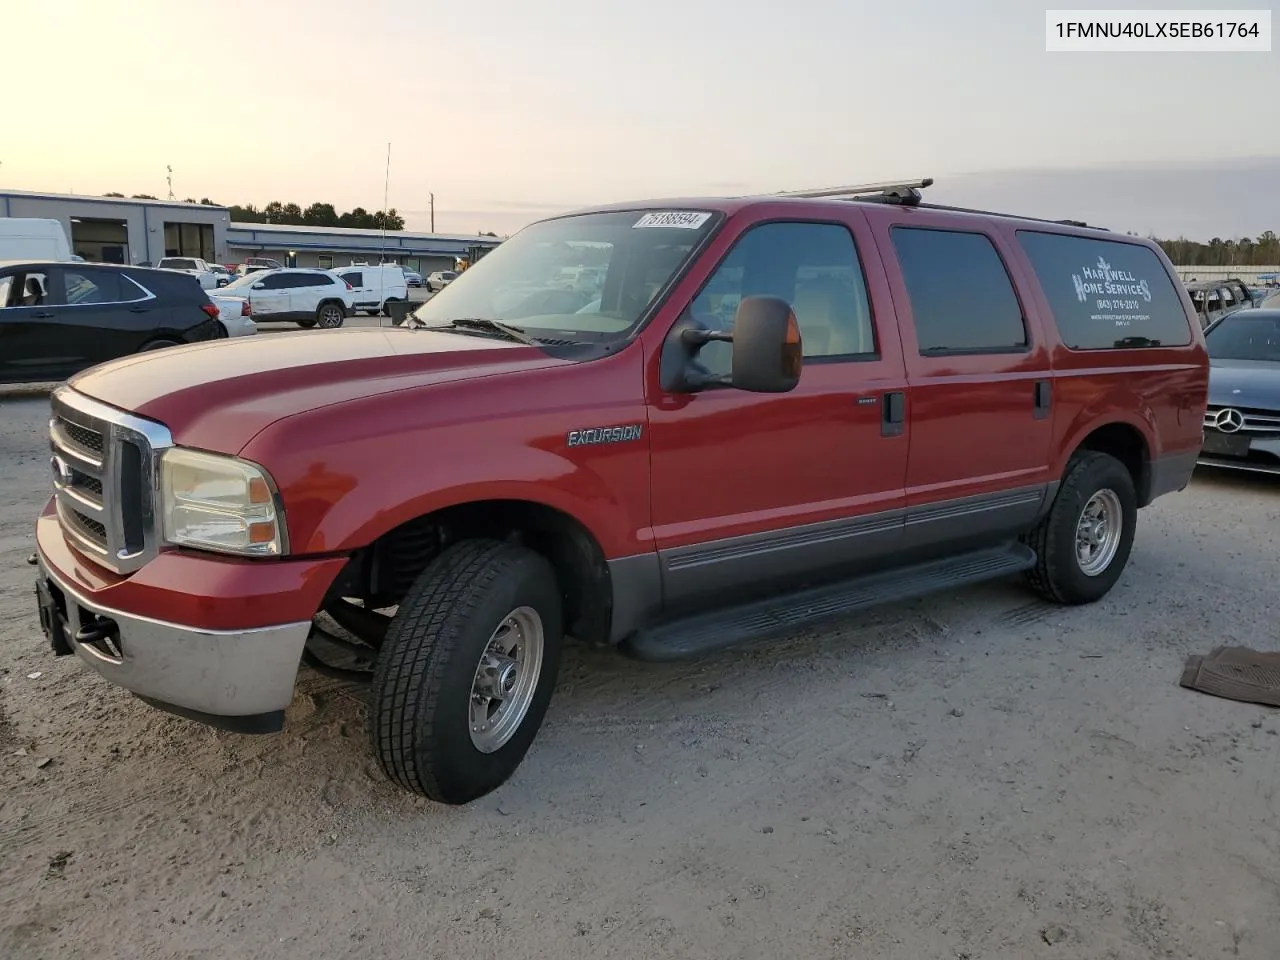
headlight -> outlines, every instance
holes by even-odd
[[[161,462],[161,504],[165,539],[171,544],[249,556],[275,556],[283,554],[286,548],[283,516],[277,509],[272,487],[266,472],[253,464],[232,457],[205,453],[181,448],[171,448],[164,453]]]

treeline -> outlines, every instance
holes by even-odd
[[[368,211],[360,207],[339,214],[331,203],[312,203],[304,209],[299,204],[273,201],[259,209],[254,204],[229,206],[231,221],[235,222],[372,229],[403,230],[406,224],[394,207],[387,211]],[[213,206],[222,206],[208,198],[188,198],[183,202]],[[132,199],[156,200],[155,195],[135,194]],[[124,194],[110,191],[103,196],[122,198]]]
[[[1229,266],[1271,266],[1280,265],[1280,238],[1272,231],[1265,231],[1255,239],[1245,238],[1224,240],[1216,237],[1205,243],[1180,238],[1176,240],[1164,240],[1155,238],[1175,265],[1216,267]]]

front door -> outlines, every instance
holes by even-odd
[[[770,294],[791,302],[801,329],[805,359],[799,386],[787,394],[757,394],[719,387],[688,395],[662,391],[658,355],[667,330],[646,330],[647,386],[650,421],[653,537],[661,560],[665,604],[669,613],[821,579],[874,562],[874,557],[896,549],[902,536],[907,437],[902,423],[886,425],[886,396],[900,397],[906,383],[901,349],[881,271],[873,262],[871,292],[861,264],[875,253],[862,215],[852,208],[842,222],[766,221],[741,227],[727,254],[683,313],[718,329],[731,329],[737,304],[744,296]],[[729,372],[731,345],[717,341],[704,347],[699,358],[712,374]]]
[[[290,309],[290,291],[287,285],[290,274],[270,273],[252,285],[249,294],[253,314],[262,319],[272,319],[286,315]]]
[[[1001,233],[956,229],[954,224],[922,210],[894,222],[884,219],[877,224],[877,239],[884,262],[896,259],[900,270],[888,270],[899,315],[910,393],[908,418],[912,435],[906,482],[907,510],[905,544],[909,549],[952,549],[972,541],[974,547],[1010,536],[1032,525],[1046,497],[1052,439],[1053,382],[1049,350],[1028,305],[1014,289],[1009,264],[1016,262]]]

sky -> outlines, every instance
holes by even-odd
[[[0,188],[96,194],[112,191],[167,196],[166,165],[173,166],[173,194],[225,203],[330,202],[340,209],[382,207],[384,192],[414,230],[429,228],[428,195],[434,192],[437,231],[509,233],[538,217],[598,202],[706,194],[734,194],[932,176],[931,200],[1101,223],[1114,229],[1204,239],[1280,231],[1280,52],[1254,54],[1052,54],[1045,52],[1045,6],[1103,8],[1106,1],[1035,3],[1024,0],[644,0],[481,0],[472,4],[429,0],[226,0],[199,4],[178,0],[9,0],[5,12],[8,43],[0,65],[0,89],[30,91],[40,97],[0,134]],[[1194,0],[1193,9],[1264,7],[1260,2]],[[1125,9],[1179,6],[1127,0]]]

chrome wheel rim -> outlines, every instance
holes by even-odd
[[[1075,539],[1077,560],[1080,570],[1088,577],[1098,576],[1109,567],[1118,550],[1123,529],[1124,518],[1122,505],[1117,494],[1108,488],[1096,492],[1086,504],[1078,520]]]
[[[487,643],[476,670],[469,702],[468,724],[473,745],[482,753],[493,753],[506,744],[520,727],[531,706],[540,676],[545,645],[543,624],[536,610],[526,606],[511,611],[500,623]]]

